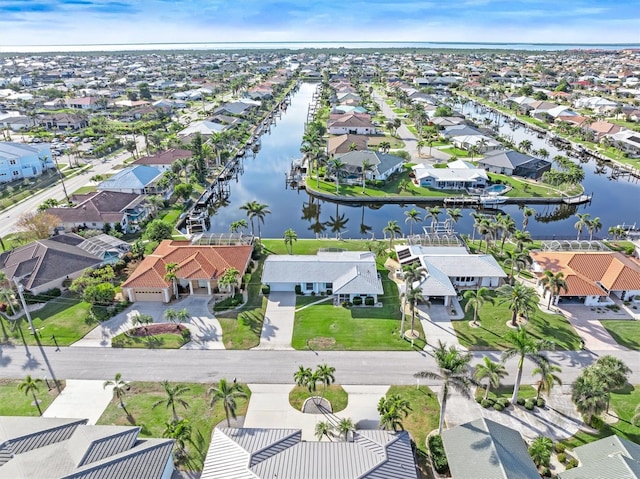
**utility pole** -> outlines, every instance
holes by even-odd
[[[17,279],[14,279],[22,305],[29,323],[30,328],[35,338],[37,338],[37,333],[34,327],[31,316],[26,303],[23,292],[24,292],[24,286],[19,283]]]
[[[57,159],[55,156],[53,158],[56,166],[56,170],[57,170],[61,180],[61,183],[65,197],[67,201],[67,204],[70,204],[71,202],[67,193],[66,187],[64,181],[64,176],[60,170]]]

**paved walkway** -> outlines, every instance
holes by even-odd
[[[65,389],[55,399],[43,414],[43,417],[56,418],[69,418],[88,419],[88,424],[93,425],[97,422],[110,402],[113,396],[113,391],[111,387],[103,388],[104,381],[98,380],[67,380]]]
[[[294,292],[271,292],[269,295],[261,334],[260,345],[252,349],[265,350],[292,350],[291,344],[295,314],[296,296]]]
[[[390,386],[365,386],[343,385],[344,390],[350,395],[347,407],[343,411],[327,416],[320,414],[306,414],[296,410],[289,404],[289,394],[293,387],[293,384],[249,384],[252,393],[247,413],[244,422],[244,428],[289,428],[302,430],[302,439],[308,441],[315,441],[315,426],[319,421],[328,420],[334,423],[343,418],[350,418],[358,429],[377,429],[379,421],[379,416],[377,410],[377,405],[381,397],[385,395]]]
[[[150,314],[154,319],[154,323],[164,323],[164,312],[170,308],[177,310],[187,309],[191,316],[190,320],[183,324],[191,330],[192,340],[181,348],[184,349],[225,349],[222,339],[222,330],[219,322],[210,312],[208,308],[209,297],[188,296],[184,299],[170,304],[166,304],[155,302],[137,302],[119,314],[101,324],[88,333],[85,337],[73,344],[72,347],[111,347],[112,338],[134,327],[131,319],[138,314]]]

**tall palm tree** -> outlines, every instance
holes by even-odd
[[[462,218],[462,213],[460,208],[448,208],[447,207],[446,212],[450,220],[455,224]]]
[[[267,214],[272,214],[268,204],[264,204],[256,203],[253,213],[255,218],[257,219],[258,233],[258,237],[261,238],[261,224],[264,224],[264,221]]]
[[[230,422],[230,415],[235,421],[236,417],[237,406],[236,399],[239,398],[246,398],[247,396],[241,385],[235,382],[229,383],[223,377],[218,383],[217,387],[213,386],[207,391],[211,396],[211,403],[212,407],[217,401],[222,401],[228,427],[231,427]]]
[[[377,408],[377,410],[380,416],[379,428],[383,430],[399,431],[404,430],[402,420],[407,417],[409,413],[412,409],[409,402],[398,394],[393,394],[389,396],[380,398]]]
[[[405,294],[406,301],[408,301],[410,305],[411,311],[411,331],[413,335],[415,320],[415,313],[417,306],[418,302],[424,302],[430,304],[429,302],[424,299],[423,293],[421,288],[410,288]],[[401,334],[403,333],[401,330]]]
[[[365,193],[367,172],[368,173],[374,170],[374,166],[375,166],[372,162],[367,159],[365,159],[362,164],[361,168],[362,178],[362,191],[363,195]]]
[[[588,220],[591,214],[587,213],[576,213],[576,215],[575,215],[578,219],[578,221],[574,224],[574,228],[578,231],[577,236],[577,241],[579,241],[583,228],[585,228],[588,224]]]
[[[229,229],[231,233],[240,233],[242,236],[242,230],[246,229],[248,226],[247,220],[241,219],[240,220],[234,221],[231,223]]]
[[[172,283],[173,296],[178,297],[178,287],[177,283],[178,279],[177,272],[180,266],[176,263],[166,263],[165,266],[165,271],[164,280]]]
[[[298,240],[297,239],[297,234],[293,229],[289,228],[284,232],[283,238],[284,236],[284,242],[287,249],[290,255],[293,253],[293,243]]]
[[[406,217],[405,219],[405,223],[410,223],[410,235],[413,236],[413,226],[414,224],[422,221],[422,217],[420,215],[419,211],[414,208],[410,209],[412,210],[406,211],[404,213]]]
[[[530,336],[525,328],[521,327],[516,330],[510,330],[504,335],[504,339],[509,343],[509,347],[502,352],[502,361],[504,362],[512,358],[518,358],[517,369],[517,373],[513,393],[511,401],[514,405],[517,402],[525,358],[532,360],[535,364],[539,364],[544,357],[540,353],[541,350],[550,346],[551,342],[543,340],[537,340]]]
[[[11,290],[9,286],[10,283],[5,272],[0,270],[0,289],[8,305],[11,310],[14,316],[16,312],[13,303],[10,298],[9,294]]]
[[[345,169],[345,164],[340,158],[335,158],[329,161],[329,167],[333,173],[336,187],[336,194],[339,194],[340,178],[341,172]]]
[[[405,315],[407,296],[407,292],[413,289],[421,289],[412,287],[416,282],[420,283],[427,277],[427,271],[419,262],[414,262],[403,266],[402,270],[405,284],[403,297],[401,326],[400,331],[400,336],[403,337],[404,331]]]
[[[499,304],[507,304],[508,308],[512,311],[511,326],[517,327],[517,319],[519,315],[526,317],[535,310],[537,301],[537,294],[534,288],[526,286],[521,283],[516,282],[513,286],[508,284],[499,287],[496,291],[501,299]]]
[[[522,212],[523,214],[522,230],[525,232],[529,222],[529,218],[535,214],[535,210],[532,208],[528,207],[524,207]]]
[[[326,392],[326,388],[335,382],[335,368],[324,363],[325,364],[318,365],[314,373],[316,377],[317,381],[322,382],[323,386],[322,396],[323,398]]]
[[[593,234],[596,233],[602,229],[602,225],[601,221],[599,217],[595,217],[594,219],[588,220],[586,226],[589,233],[589,241],[593,241]]]
[[[441,436],[443,428],[447,402],[450,393],[450,389],[454,389],[466,398],[471,398],[471,386],[478,383],[472,378],[469,366],[471,359],[471,355],[457,350],[453,345],[448,347],[440,341],[434,351],[434,355],[438,372],[426,371],[417,372],[414,376],[417,377],[442,381],[442,391],[440,397],[441,410],[439,422],[439,433]]]
[[[255,201],[250,201],[246,203],[239,207],[239,209],[246,211],[247,216],[250,221],[251,227],[251,235],[254,236],[254,222],[256,206],[259,204]]]
[[[432,232],[436,231],[435,230],[436,224],[437,226],[439,216],[442,212],[438,206],[434,206],[429,208],[428,207],[427,211],[432,220],[431,227]]]
[[[122,373],[116,373],[114,379],[110,380],[104,381],[103,385],[103,389],[106,389],[108,387],[113,387],[113,394],[119,401],[120,406],[127,415],[129,414],[125,406],[124,399],[126,395],[130,388],[129,382],[122,380]]]
[[[593,365],[584,369],[581,375],[575,381],[572,385],[572,399],[578,411],[584,415],[586,423],[590,425],[592,421],[593,416],[598,416],[606,410],[610,399],[610,393],[605,384],[600,381],[600,376],[593,371]]]
[[[161,384],[167,397],[158,400],[152,404],[152,410],[161,405],[165,405],[167,409],[171,409],[174,422],[179,419],[176,410],[176,406],[181,406],[188,410],[189,406],[187,401],[180,397],[189,391],[189,387],[180,384],[172,385],[169,381],[165,380],[161,382]]]
[[[509,215],[502,215],[498,220],[497,226],[500,228],[501,244],[500,251],[503,252],[504,250],[504,244],[506,240],[513,234],[517,231],[516,224],[512,217]]]
[[[192,430],[190,422],[185,419],[167,421],[165,424],[165,429],[162,435],[165,438],[174,439],[177,450],[176,454],[177,458],[184,459],[186,455],[187,443],[191,442]]]
[[[332,441],[331,437],[334,429],[331,423],[327,421],[319,421],[315,427],[315,436],[319,442],[324,437]]]
[[[482,363],[476,365],[474,372],[474,378],[479,382],[487,378],[487,385],[485,390],[484,399],[488,398],[491,386],[497,388],[500,384],[501,379],[507,376],[507,372],[505,366],[500,362],[494,362],[487,356],[485,356]]]
[[[545,294],[549,294],[547,309],[550,309],[551,302],[563,291],[568,294],[568,285],[564,277],[564,273],[560,271],[554,274],[551,270],[544,270],[541,280]]]
[[[463,293],[463,297],[467,301],[464,309],[467,313],[469,309],[473,308],[473,320],[472,324],[477,326],[478,312],[479,310],[485,302],[493,303],[493,298],[491,298],[489,289],[485,287],[481,287],[475,290],[468,290]]]
[[[355,431],[355,426],[353,422],[350,418],[342,418],[336,427],[337,432],[342,435],[344,439],[344,441],[348,441],[349,434]]]
[[[540,399],[542,393],[550,394],[551,390],[555,384],[562,385],[562,379],[555,373],[559,373],[562,371],[559,366],[551,364],[546,356],[541,355],[536,367],[532,371],[533,376],[539,375],[541,377],[537,382],[537,390],[536,399]]]
[[[151,216],[155,218],[157,215],[159,210],[164,204],[164,200],[161,196],[157,195],[152,195],[147,197],[147,201],[151,207],[152,211]]]
[[[386,237],[387,232],[389,235],[389,249],[392,249],[393,245],[393,241],[396,237],[396,236],[401,234],[401,229],[396,220],[389,220],[387,224],[383,229],[383,233],[384,233]]]
[[[525,244],[529,244],[533,242],[530,232],[525,230],[521,231],[516,231],[511,240],[516,243],[516,250],[520,252],[523,251]]]
[[[43,381],[39,378],[32,378],[31,375],[27,375],[25,379],[20,383],[18,385],[18,390],[22,392],[26,395],[31,394],[40,416],[42,416],[42,412],[39,401],[37,397],[37,393],[39,392],[39,386]]]

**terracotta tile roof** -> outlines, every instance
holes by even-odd
[[[531,252],[532,259],[544,270],[549,270],[555,273],[563,271],[569,289],[567,293],[562,292],[560,296],[604,296],[608,294],[606,290],[615,291],[636,290],[640,289],[640,263],[617,252],[538,252]]]
[[[217,278],[230,268],[235,268],[243,275],[250,259],[252,250],[252,246],[221,246],[193,245],[185,241],[163,240],[153,253],[144,259],[129,278],[121,286],[127,288],[160,288],[169,287],[170,283],[164,280],[166,270],[164,265],[175,262],[178,266],[176,274],[179,279],[213,279]]]

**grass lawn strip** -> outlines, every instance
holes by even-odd
[[[345,409],[348,403],[348,395],[341,385],[329,385],[323,397],[331,403],[333,413],[339,412]],[[310,393],[306,387],[294,386],[289,395],[289,402],[292,407],[298,411],[301,411],[305,400],[313,396],[323,396],[323,386],[319,385],[316,392]]]
[[[489,394],[489,398],[494,399],[506,398],[511,399],[513,392],[513,386],[501,386],[497,388],[491,388]],[[525,399],[535,398],[537,391],[532,385],[522,384],[519,389],[518,398]],[[486,378],[480,387],[476,388],[474,396],[476,399],[484,397],[486,382]]]
[[[166,396],[160,383],[148,382],[130,382],[131,388],[124,400],[127,409],[135,425],[141,426],[141,437],[162,437],[167,423],[172,420],[171,410],[162,405],[155,408],[151,406],[158,400],[164,399]],[[179,417],[188,420],[193,429],[193,436],[199,430],[206,442],[204,452],[208,450],[210,440],[213,427],[225,419],[224,411],[221,402],[216,403],[214,407],[210,407],[210,396],[206,393],[212,385],[195,383],[181,383],[189,388],[189,392],[182,397],[189,405],[188,410],[178,405],[176,409]],[[97,424],[108,425],[132,425],[124,412],[119,406],[118,400],[114,399],[109,405],[99,420]],[[242,417],[246,414],[249,398],[237,398],[237,415]],[[189,444],[189,450],[197,470],[202,470],[203,464],[194,452],[194,447]],[[250,397],[250,390],[244,385],[244,392]]]
[[[494,300],[494,304],[487,302],[483,304],[478,313],[479,327],[473,328],[468,323],[473,320],[473,310],[469,309],[465,314],[465,319],[452,322],[461,345],[472,350],[504,350],[510,346],[502,337],[511,329],[506,323],[511,319],[511,312],[505,304],[501,304],[494,291],[490,293]],[[535,312],[530,315],[526,328],[534,338],[550,340],[554,342],[556,349],[565,350],[576,350],[580,348],[580,338],[567,319],[560,315],[547,313],[537,308]],[[461,305],[463,310],[467,301],[462,300]]]
[[[628,320],[600,320],[604,328],[605,328],[618,344],[632,350],[640,350],[640,321]]]
[[[37,407],[33,403],[33,398],[30,392],[27,396],[17,388],[23,380],[0,379],[0,416],[39,416]],[[40,406],[43,412],[44,412],[58,394],[56,388],[48,389],[45,381],[39,384],[39,390],[36,395],[40,402]],[[59,381],[61,390],[65,387],[65,381]],[[54,386],[53,381],[49,378],[49,385]],[[35,380],[40,376],[32,376]]]

